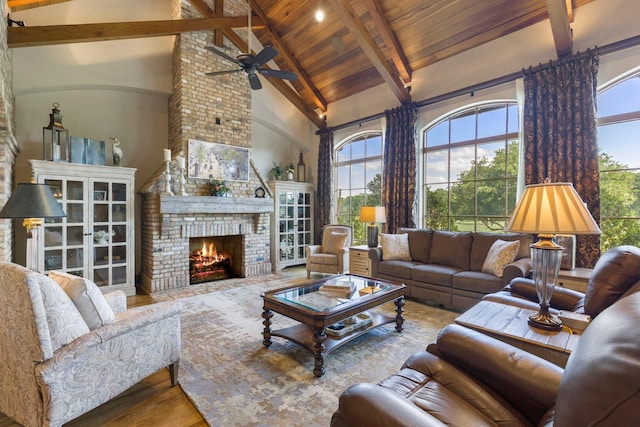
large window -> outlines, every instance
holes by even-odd
[[[335,168],[336,178],[335,195],[334,199],[336,203],[337,223],[353,226],[354,245],[366,243],[365,225],[358,220],[360,206],[377,206],[381,204],[382,164],[383,142],[382,132],[368,132],[360,134],[348,139],[336,148],[336,159]]]
[[[601,248],[603,252],[617,245],[640,245],[640,239],[640,74],[636,74],[602,90],[598,96],[598,131],[601,207]]]
[[[502,231],[515,205],[516,199],[516,183],[518,171],[518,132],[519,128],[517,106],[514,101],[477,105],[451,114],[428,127],[423,134],[423,225],[436,229],[458,231]]]

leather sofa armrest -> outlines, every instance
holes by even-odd
[[[502,281],[503,285],[510,283],[514,278],[521,277],[525,278],[530,276],[532,269],[532,263],[531,258],[526,257],[515,261],[507,265],[503,270],[503,274]]]
[[[550,306],[555,309],[559,310],[576,311],[581,311],[584,304],[584,294],[580,292],[573,290],[560,287],[555,287],[550,302]],[[534,281],[530,279],[520,278],[516,278],[508,285],[511,292],[524,297],[537,303],[538,299]]]
[[[368,256],[371,262],[371,277],[377,277],[378,273],[378,265],[381,260],[382,262],[382,248],[380,247],[369,248]]]
[[[562,375],[563,369],[545,360],[525,351],[473,330],[454,324],[449,324],[441,331],[435,344],[430,345],[426,350],[441,357],[485,384],[513,406],[535,425],[539,422],[547,411],[554,406]]]
[[[441,427],[442,423],[405,398],[390,389],[374,384],[363,383],[352,386],[341,394],[337,411],[332,415],[331,427],[364,426],[385,426],[392,427],[437,426]]]

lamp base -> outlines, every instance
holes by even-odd
[[[552,315],[547,311],[541,309],[538,313],[530,315],[528,319],[528,323],[530,326],[542,329],[547,330],[557,331],[562,329],[562,321],[556,317]]]
[[[373,225],[369,225],[367,231],[367,242],[368,246],[372,248],[378,246],[378,230],[377,226]]]

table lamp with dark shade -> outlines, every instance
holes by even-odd
[[[0,218],[19,218],[23,219],[23,225],[27,230],[27,248],[26,267],[37,271],[37,233],[35,229],[42,224],[42,218],[54,218],[65,217],[66,215],[57,201],[49,187],[45,184],[27,183],[19,183],[0,212]]]
[[[528,233],[538,235],[539,240],[530,246],[533,272],[533,276],[540,305],[539,312],[529,317],[529,325],[548,330],[559,330],[562,326],[561,320],[549,313],[549,304],[555,285],[560,267],[563,247],[556,244],[553,240],[556,234],[601,234],[600,229],[571,183],[552,183],[547,180],[541,184],[528,185],[517,204],[505,231]]]
[[[370,247],[378,247],[378,229],[376,223],[385,223],[386,219],[385,206],[361,206],[359,214],[359,220],[362,222],[367,222],[371,223],[367,229],[367,245]]]

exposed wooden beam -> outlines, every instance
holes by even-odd
[[[271,84],[297,108],[311,121],[319,128],[326,128],[326,122],[320,118],[318,114],[305,102],[302,99],[299,94],[295,91],[286,83],[279,79],[266,79]],[[229,40],[233,44],[242,52],[248,52],[248,46],[246,42],[231,29],[222,29],[223,33]],[[193,7],[206,17],[217,17],[216,13],[202,0],[189,0]]]
[[[568,15],[569,23],[573,23],[574,19],[573,11],[573,7],[572,0],[565,0],[566,2],[567,11]]]
[[[269,22],[268,18],[262,10],[255,0],[250,0],[252,9],[265,25],[265,29],[268,33],[272,46],[278,50],[280,57],[284,60],[291,71],[296,73],[300,83],[308,93],[314,104],[325,114],[327,110],[327,103],[316,87],[314,86],[309,77],[291,53],[278,34],[273,29]]]
[[[402,102],[406,102],[410,101],[410,93],[403,85],[400,78],[392,68],[382,52],[375,43],[373,39],[359,19],[348,0],[328,0],[329,3],[341,19],[352,34],[370,61],[397,98]]]
[[[567,9],[567,0],[546,0],[548,14],[550,22],[556,50],[558,58],[572,54],[573,46],[572,34],[569,22],[569,17]]]
[[[109,23],[62,25],[23,27],[8,27],[7,43],[9,48],[88,42],[174,35],[184,32],[189,32],[219,29],[228,29],[238,27],[246,27],[248,19],[246,16],[234,17],[153,21],[144,21]],[[262,24],[258,18],[254,24],[253,20],[251,26],[262,27]]]
[[[378,0],[363,0],[373,20],[376,27],[389,51],[392,60],[404,83],[407,84],[411,82],[412,72],[409,62],[405,54],[387,20],[381,10]]]

